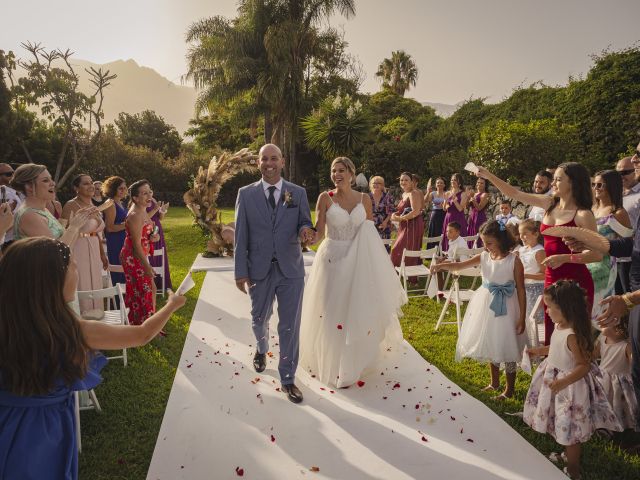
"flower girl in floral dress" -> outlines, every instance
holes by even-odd
[[[565,471],[572,479],[580,479],[580,464],[581,444],[589,440],[593,433],[600,428],[613,431],[622,430],[614,412],[606,397],[605,390],[598,379],[599,371],[596,365],[591,362],[594,346],[591,331],[590,315],[585,292],[576,282],[569,280],[560,280],[544,289],[544,299],[548,313],[555,326],[549,346],[528,349],[530,355],[548,355],[535,372],[525,401],[523,419],[534,431],[551,434],[557,442],[565,447],[564,457],[567,463]]]
[[[628,317],[621,319],[620,324],[603,328],[595,346],[596,357],[600,357],[600,369],[602,374],[601,383],[617,417],[624,429],[635,429],[635,420],[638,413],[638,404],[634,392],[631,374],[631,346],[629,342],[627,329]]]

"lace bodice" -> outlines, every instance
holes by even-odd
[[[326,237],[333,240],[348,241],[353,240],[366,218],[366,212],[362,203],[357,204],[350,213],[343,208],[338,203],[333,202],[327,211],[326,216]]]

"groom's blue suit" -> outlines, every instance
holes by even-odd
[[[235,247],[234,254],[236,279],[250,278],[249,294],[252,302],[252,326],[257,342],[257,351],[262,354],[267,353],[269,346],[269,322],[273,309],[274,298],[278,300],[280,358],[278,368],[283,386],[293,384],[298,360],[300,318],[304,285],[304,265],[299,237],[301,229],[313,227],[305,189],[284,180],[275,210],[269,205],[262,182],[258,182],[239,189],[235,208]]]

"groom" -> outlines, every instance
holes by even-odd
[[[250,295],[252,307],[252,328],[257,341],[257,348],[253,362],[256,372],[263,372],[266,366],[266,355],[269,349],[269,320],[272,314],[274,298],[278,301],[280,357],[278,367],[283,391],[293,403],[300,403],[303,398],[301,391],[294,384],[298,358],[300,320],[304,283],[304,265],[300,243],[312,243],[315,238],[306,192],[303,188],[285,181],[281,177],[284,162],[281,151],[276,145],[266,144],[260,149],[258,163],[262,176],[260,181],[242,188],[238,192],[235,213],[235,280],[238,289]]]

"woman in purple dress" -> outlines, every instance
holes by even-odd
[[[158,251],[162,247],[164,250],[163,258],[156,256],[151,257],[150,261],[151,267],[159,267],[162,261],[164,265],[165,289],[173,289],[171,281],[167,249],[161,222],[168,210],[169,203],[159,202],[152,198],[146,210],[147,210],[149,216],[154,223],[156,228],[156,232],[159,236],[159,241],[154,244],[154,251]],[[162,287],[162,280],[160,276],[156,276],[155,279],[156,286],[159,291]]]
[[[487,191],[487,184],[486,180],[482,178],[478,178],[476,182],[476,191],[469,199],[470,208],[469,210],[467,236],[479,234],[480,226],[487,221],[486,211],[490,200],[490,195]],[[479,248],[483,246],[481,239],[479,237],[476,244]],[[473,246],[470,242],[470,248]]]
[[[467,206],[468,200],[467,194],[463,190],[463,182],[462,177],[458,172],[452,175],[450,182],[450,190],[445,193],[445,201],[442,208],[446,212],[443,224],[443,232],[446,232],[447,227],[450,222],[456,222],[461,226],[460,235],[467,236],[467,222],[465,216],[465,210]],[[448,249],[448,240],[445,234],[442,241],[442,249],[445,253]]]
[[[422,214],[423,197],[419,191],[414,189],[411,174],[405,172],[400,175],[400,185],[403,191],[402,198],[391,218],[391,222],[398,222],[398,234],[391,253],[391,259],[394,266],[399,267],[401,262],[404,249],[416,251],[421,249],[423,235],[424,233],[424,220]],[[405,262],[406,265],[416,265],[422,261],[420,258],[412,257]],[[416,278],[410,278],[410,282],[415,282]]]

